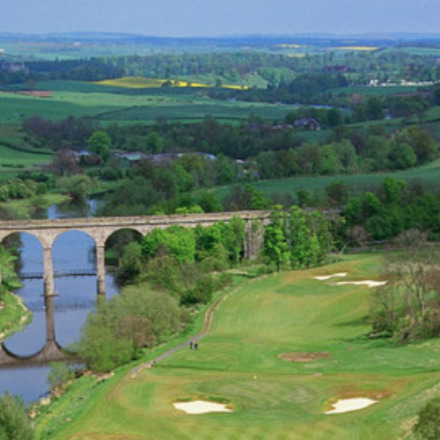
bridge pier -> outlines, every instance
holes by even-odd
[[[96,244],[96,255],[97,277],[97,293],[101,295],[105,295],[106,291],[105,274],[105,244]]]
[[[52,246],[44,246],[43,250],[44,252],[44,293],[45,297],[54,296],[54,273],[53,269]]]
[[[264,237],[263,236],[263,226],[260,221],[255,221],[247,220],[245,230],[244,255],[244,259],[253,260],[257,259],[262,246]]]
[[[45,310],[46,332],[46,343],[51,342],[56,340],[55,336],[54,307],[54,296],[45,296],[44,300],[45,306]]]

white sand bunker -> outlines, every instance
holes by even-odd
[[[229,413],[233,412],[231,409],[227,408],[225,404],[216,403],[212,402],[197,400],[199,401],[185,402],[177,402],[172,404],[176,409],[181,410],[188,414],[202,414],[216,412],[225,412]]]
[[[378,402],[368,398],[352,398],[350,399],[343,399],[339,400],[333,405],[333,409],[325,412],[325,414],[338,414],[343,413],[360,410],[365,408]]]
[[[324,281],[335,277],[343,277],[347,276],[347,273],[337,273],[333,274],[324,276],[317,276],[313,278],[320,281]]]
[[[335,285],[356,285],[363,286],[361,285],[367,286],[370,288],[382,286],[388,283],[386,282],[388,281],[379,281],[367,280],[363,280],[361,281],[352,281],[336,282]]]

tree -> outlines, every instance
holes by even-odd
[[[202,193],[201,193],[198,200],[198,204],[203,210],[203,211],[208,213],[213,212],[218,212],[222,211],[222,206],[220,200],[218,196],[215,192],[211,191],[206,191]]]
[[[0,401],[0,440],[33,440],[35,436],[33,428],[25,410],[24,404],[18,396],[13,396],[6,392],[6,393],[1,396]]]
[[[399,250],[387,253],[384,276],[388,281],[386,286],[376,293],[372,308],[373,334],[375,335],[383,331],[387,331],[403,342],[428,338],[440,335],[440,323],[438,319],[440,312],[440,284],[440,271],[437,266],[440,259],[439,251],[436,247],[428,245],[426,234],[416,230],[409,230],[401,233],[394,241],[394,247]]]
[[[17,275],[15,268],[15,264],[18,257],[14,255],[10,252],[2,245],[0,245],[0,269],[2,282],[7,290],[14,290],[20,287],[20,281]],[[1,285],[0,296],[4,288]]]
[[[143,239],[142,248],[144,254],[150,258],[155,256],[161,247],[165,249],[180,262],[186,261],[189,262],[194,261],[196,250],[196,244],[194,231],[191,229],[187,229],[180,226],[172,226],[166,229],[155,229]]]
[[[83,174],[79,174],[69,177],[65,177],[61,178],[58,182],[58,186],[66,193],[70,196],[72,202],[77,203],[85,203],[88,192],[95,186],[95,181],[87,175]]]
[[[109,135],[104,131],[95,131],[89,139],[88,142],[91,151],[100,157],[103,163],[106,163],[110,155],[111,139]]]
[[[163,149],[163,145],[162,140],[158,132],[154,131],[152,131],[146,136],[145,141],[145,146],[146,150],[154,154],[162,153]]]
[[[58,176],[69,176],[78,172],[79,170],[78,163],[78,159],[74,151],[64,148],[57,151],[54,156],[50,167],[54,174]]]
[[[270,261],[275,263],[277,271],[279,271],[283,263],[289,260],[289,254],[286,240],[285,223],[285,215],[280,205],[275,205],[271,214],[271,223],[266,227],[264,235],[264,253]]]
[[[421,409],[418,414],[418,421],[414,427],[414,431],[419,438],[426,440],[436,440],[440,438],[440,397],[436,397],[427,402]]]
[[[55,362],[50,365],[50,370],[48,374],[48,382],[52,391],[56,391],[61,389],[68,381],[72,380],[75,376],[74,372],[66,363],[62,362]]]

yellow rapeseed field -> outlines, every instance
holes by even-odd
[[[95,82],[95,84],[115,87],[130,88],[134,89],[139,88],[160,88],[168,80],[163,79],[140,77],[124,77],[113,79]],[[171,80],[171,87],[196,87],[198,88],[213,87],[213,85],[203,83],[178,80]],[[225,84],[225,85],[220,86],[224,88],[235,89],[248,89],[248,86],[232,85]]]

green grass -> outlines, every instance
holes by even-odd
[[[308,190],[311,194],[323,195],[327,186],[331,183],[337,181],[341,181],[347,185],[350,196],[362,195],[365,191],[373,191],[382,184],[384,180],[387,176],[391,176],[396,179],[402,179],[409,183],[413,181],[419,181],[432,188],[439,188],[440,184],[440,162],[436,161],[426,166],[402,171],[364,174],[320,176],[310,176],[269,180],[252,183],[250,185],[268,196],[277,195],[291,195],[295,199],[297,191],[304,189]],[[222,187],[215,189],[216,194],[222,199],[230,192],[231,187]]]
[[[148,439],[238,439],[398,439],[407,434],[414,416],[422,404],[431,396],[439,393],[440,341],[434,340],[419,344],[397,346],[389,341],[372,341],[365,336],[370,328],[366,319],[371,291],[366,287],[338,286],[314,280],[312,276],[347,271],[349,279],[379,279],[380,255],[369,254],[346,257],[343,261],[324,268],[305,271],[287,272],[244,283],[234,289],[219,305],[211,332],[201,341],[200,350],[182,350],[155,367],[133,376],[128,366],[103,384],[80,382],[63,398],[48,409],[49,413],[38,420],[39,432],[47,430],[51,434],[40,438],[71,440]],[[204,399],[225,402],[235,411],[231,414],[185,415],[171,407],[175,400]],[[322,414],[336,399],[345,397],[369,397],[378,399],[379,403],[361,411],[331,416]],[[277,357],[281,352],[330,352],[330,358],[304,363],[287,362]]]
[[[283,119],[285,115],[298,107],[293,105],[244,103],[210,99],[198,93],[199,88],[180,88],[168,90],[156,89],[142,90],[107,86],[69,81],[53,81],[38,84],[37,89],[52,90],[52,97],[48,98],[31,97],[9,93],[0,94],[0,124],[20,124],[22,120],[33,115],[37,115],[45,119],[57,120],[72,116],[76,117],[91,116],[104,120],[119,121],[154,121],[159,115],[170,119],[186,120],[203,119],[207,114],[223,119],[244,119],[253,114],[271,120]]]
[[[27,198],[23,199],[11,200],[1,205],[12,209],[18,218],[27,218],[31,217],[31,212],[33,208],[32,198]],[[52,205],[57,205],[61,204],[70,200],[68,196],[60,194],[54,193],[47,193],[42,196],[44,199],[44,206],[48,207]]]
[[[118,111],[110,112],[102,116],[103,120],[121,121],[119,120],[135,121],[154,120],[159,117],[164,117],[169,120],[201,120],[207,115],[224,120],[244,120],[253,115],[270,120],[282,120],[288,113],[297,108],[297,106],[267,104],[230,103],[225,101],[217,101],[205,99],[202,100],[182,103],[174,102],[163,105],[162,104],[143,106],[138,106]]]
[[[23,307],[21,299],[9,292],[5,292],[1,301],[4,307],[0,311],[0,340],[2,340],[9,335],[21,328],[24,324],[30,320],[30,313]]]
[[[399,94],[412,93],[416,92],[419,88],[419,86],[397,86],[377,87],[359,86],[357,87],[354,86],[350,87],[346,87],[334,89],[331,90],[332,93],[340,95],[344,95],[359,94],[371,96],[379,96],[392,95]]]
[[[7,146],[2,145],[2,139],[0,135],[0,181],[8,180],[16,177],[17,173],[33,169],[40,165],[47,164],[52,160],[52,154],[40,154],[32,152],[28,152],[7,147]]]

